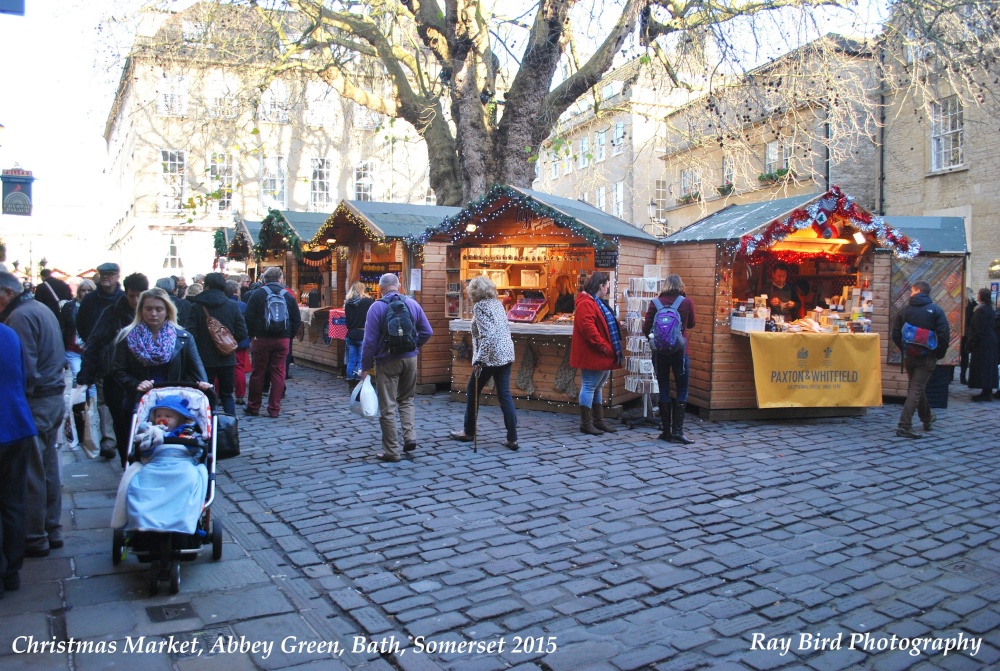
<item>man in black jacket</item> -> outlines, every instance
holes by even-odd
[[[204,276],[203,291],[189,300],[193,307],[188,328],[194,338],[209,381],[217,384],[221,403],[225,413],[235,417],[235,379],[236,353],[222,355],[217,349],[207,326],[207,315],[217,320],[228,330],[237,343],[247,338],[248,333],[245,320],[236,303],[225,296],[226,278],[222,273],[210,273]]]
[[[114,357],[115,339],[119,331],[134,320],[136,307],[142,293],[150,287],[146,275],[135,273],[125,278],[125,291],[116,303],[103,313],[87,339],[77,380],[78,385],[96,384],[101,421],[101,456],[110,459],[115,455],[115,444],[123,467],[126,462],[131,419],[131,413],[125,407],[125,392],[110,373]]]
[[[91,332],[105,309],[112,306],[123,296],[124,292],[119,284],[120,268],[117,263],[104,263],[97,267],[99,275],[97,283],[97,290],[90,293],[81,303],[77,316],[77,330],[82,340],[87,341]]]
[[[917,281],[911,287],[911,294],[908,305],[897,314],[892,329],[892,340],[903,353],[904,364],[909,380],[907,394],[898,423],[896,436],[919,440],[923,435],[912,430],[912,418],[916,410],[926,432],[932,429],[933,417],[925,393],[927,384],[936,367],[937,360],[945,356],[949,346],[950,328],[944,311],[932,301],[930,296],[931,286],[925,281]],[[921,352],[918,348],[910,347],[915,351],[908,354],[901,335],[905,324],[935,332],[937,346],[933,351]]]
[[[59,318],[60,307],[59,302],[73,299],[72,291],[66,283],[52,276],[51,270],[47,269],[43,269],[40,274],[43,281],[35,288],[35,299],[49,308]]]
[[[252,371],[245,411],[246,415],[258,415],[262,401],[265,377],[271,380],[268,403],[268,414],[272,417],[279,416],[285,385],[286,373],[285,362],[289,352],[291,339],[298,331],[302,319],[296,301],[283,285],[283,271],[277,267],[268,267],[261,276],[265,284],[250,295],[245,313],[245,320],[251,340]],[[287,317],[284,321],[284,326],[268,328],[268,301],[270,296],[281,296],[285,301]]]

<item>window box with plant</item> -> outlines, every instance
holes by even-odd
[[[790,180],[796,180],[797,175],[793,169],[781,168],[775,171],[762,173],[758,176],[758,180],[763,186],[767,186]]]
[[[687,205],[696,202],[699,198],[701,193],[695,192],[693,193],[687,194],[680,196],[677,200],[677,205]]]
[[[720,196],[727,196],[733,193],[734,189],[734,185],[730,182],[725,182],[727,183],[717,186],[716,189]]]

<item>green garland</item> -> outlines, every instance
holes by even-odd
[[[558,226],[567,228],[584,239],[596,249],[614,248],[614,244],[592,229],[582,224],[575,218],[564,214],[508,186],[502,185],[495,185],[483,196],[473,202],[469,202],[461,212],[443,220],[441,224],[417,236],[409,236],[405,239],[413,245],[423,246],[434,235],[449,234],[456,238],[463,233],[467,224],[474,219],[480,218],[487,207],[501,198],[506,198],[510,202],[504,207],[479,221],[497,218],[500,214],[511,207],[527,208],[538,215],[550,219]]]
[[[225,233],[221,228],[214,233],[214,247],[217,257],[227,256],[228,250]]]
[[[281,247],[276,249],[287,249],[293,252],[297,260],[301,260],[303,256],[302,249],[302,242],[298,234],[278,210],[270,209],[267,216],[262,220],[257,243],[253,246],[252,253],[255,260],[260,261],[265,257],[268,251],[275,248],[269,246],[272,236],[279,236],[287,243],[287,247]]]

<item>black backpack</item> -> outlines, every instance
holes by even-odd
[[[265,301],[265,331],[268,335],[280,337],[285,335],[289,326],[288,309],[284,294],[284,289],[280,290],[276,293],[271,287],[264,287],[267,291],[267,295]]]
[[[379,299],[387,304],[386,313],[384,319],[384,325],[386,336],[385,340],[388,351],[392,354],[402,354],[412,352],[417,349],[417,334],[414,320],[404,298],[397,294],[396,296]]]

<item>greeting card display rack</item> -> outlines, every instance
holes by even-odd
[[[654,410],[658,404],[653,399],[654,395],[658,401],[659,390],[649,342],[643,332],[643,323],[651,301],[659,295],[665,284],[660,266],[646,265],[644,269],[644,277],[633,277],[629,279],[629,288],[625,291],[627,336],[625,346],[628,355],[626,359],[626,391],[642,393],[643,405],[642,418],[628,423],[630,428],[643,425],[659,427]]]

